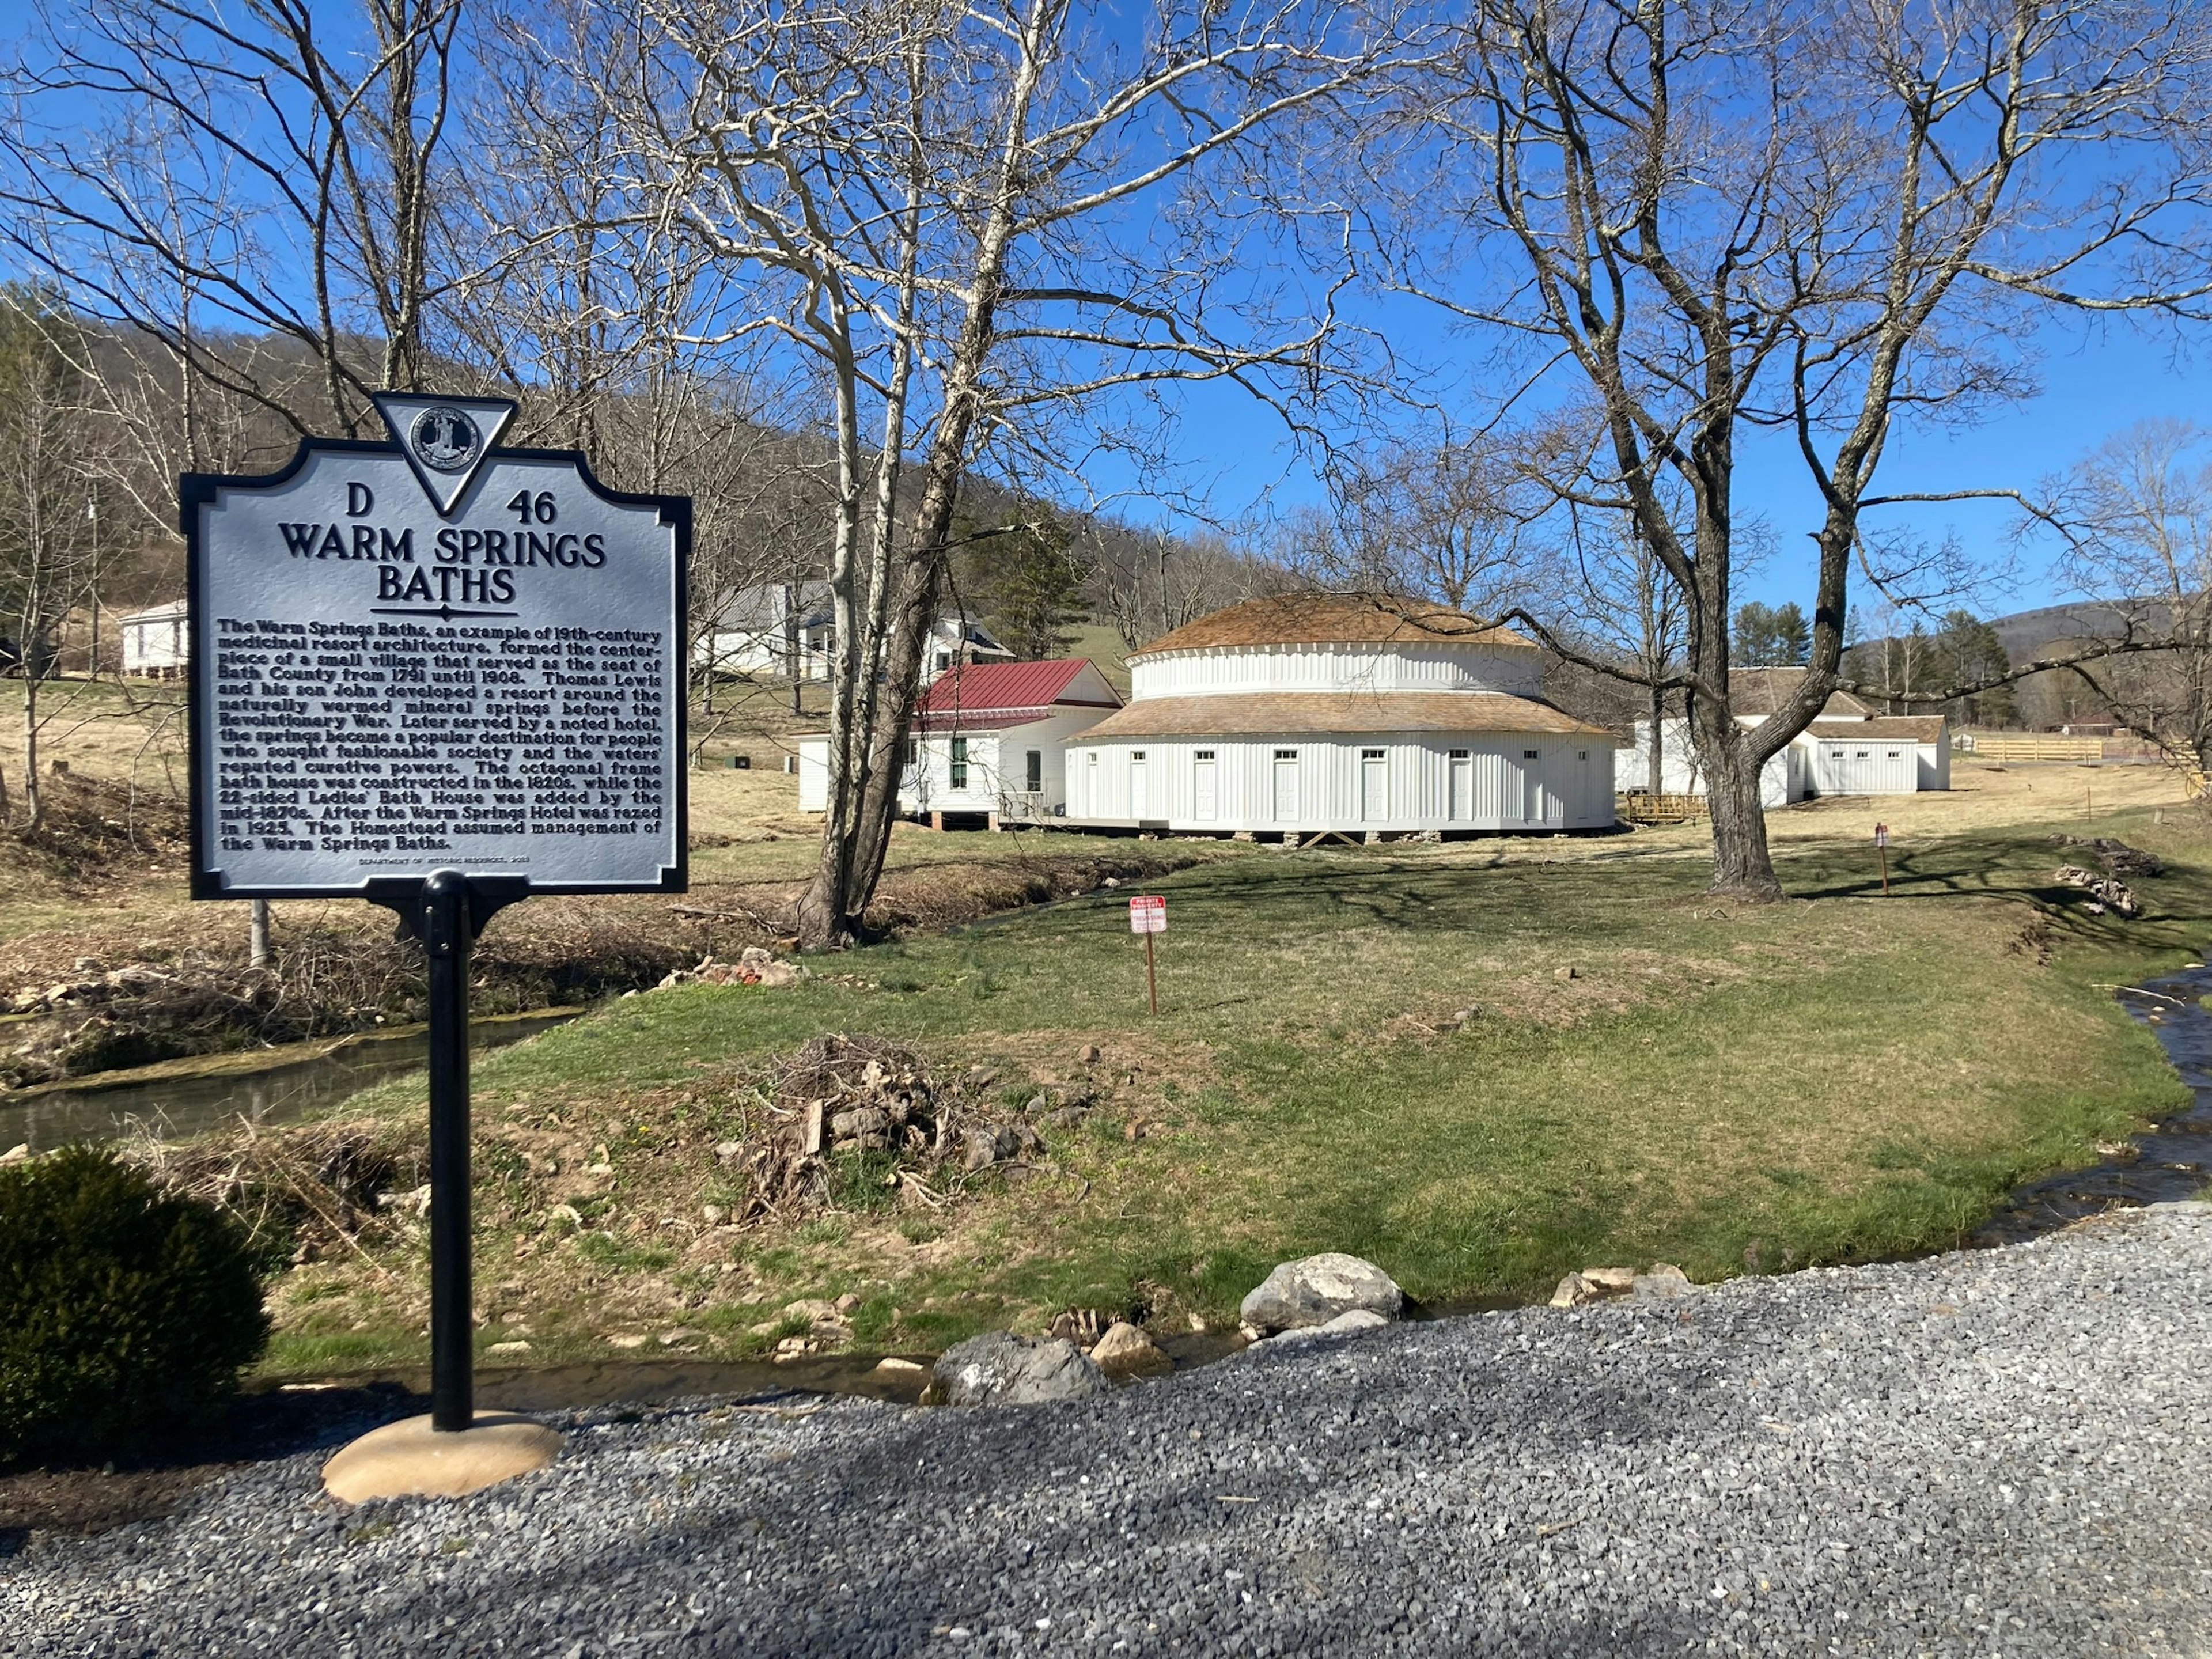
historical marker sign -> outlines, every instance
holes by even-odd
[[[195,897],[360,896],[447,870],[514,891],[682,890],[685,882],[684,629],[689,500],[620,494],[601,486],[577,453],[496,448],[514,406],[506,400],[386,395],[378,397],[392,442],[308,440],[283,471],[264,477],[187,476],[180,495],[190,588]]]
[[[187,475],[179,488],[188,554],[194,898],[359,896],[392,908],[425,950],[428,993],[433,1428],[459,1433],[473,1426],[468,994],[471,946],[493,912],[533,892],[682,890],[685,884],[684,592],[690,521],[687,499],[620,495],[599,485],[579,453],[496,448],[515,406],[508,400],[378,395],[391,443],[308,440],[283,472],[253,478]]]

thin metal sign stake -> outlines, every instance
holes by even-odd
[[[468,981],[473,924],[467,880],[458,870],[441,870],[431,874],[422,885],[419,930],[428,960],[431,1273],[432,1424],[438,1431],[465,1431],[473,1422],[473,1355],[470,1063]]]
[[[1146,956],[1148,999],[1152,1014],[1156,1018],[1158,1012],[1153,934],[1165,930],[1166,917],[1164,896],[1132,896],[1129,903],[1131,932],[1143,934]]]

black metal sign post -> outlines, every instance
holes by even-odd
[[[422,885],[416,925],[428,957],[429,1158],[432,1193],[431,1228],[432,1425],[441,1431],[465,1431],[474,1420],[470,1064],[467,999],[470,957],[475,930],[465,878],[451,869],[434,873]]]
[[[688,818],[684,785],[685,574],[691,527],[689,500],[613,492],[597,482],[580,453],[495,447],[515,406],[507,400],[380,394],[391,443],[309,439],[283,471],[262,477],[186,476],[180,483],[191,640],[192,896],[204,899],[358,897],[392,908],[427,957],[434,1432],[460,1432],[474,1425],[468,989],[472,945],[495,912],[533,893],[684,891]]]
[[[428,1137],[430,1182],[432,1425],[440,1431],[466,1430],[474,1421],[471,1164],[468,988],[472,945],[492,914],[527,896],[526,883],[506,878],[470,879],[456,869],[434,872],[412,892],[395,892],[381,883],[365,896],[397,912],[402,929],[422,943],[427,962]]]

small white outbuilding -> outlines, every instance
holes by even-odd
[[[933,682],[917,705],[900,785],[900,811],[935,824],[1030,823],[1059,818],[1066,809],[1065,749],[1068,740],[1121,708],[1121,698],[1088,658],[1036,661],[972,663],[953,667]],[[828,738],[810,733],[799,738],[799,805],[804,811],[824,811],[828,794]]]
[[[1537,832],[1607,828],[1613,823],[1613,733],[1569,714],[1541,697],[1542,653],[1528,639],[1431,603],[1389,597],[1304,593],[1254,599],[1194,621],[1131,654],[1131,701],[1068,744],[1067,817],[1082,824],[1176,831],[1279,835]]]
[[[189,631],[186,602],[180,600],[121,616],[117,621],[120,631],[122,672],[132,678],[179,678],[189,665]]]
[[[721,674],[752,674],[819,683],[830,678],[836,657],[834,614],[830,583],[821,580],[748,586],[732,595],[694,644],[699,665]],[[1011,659],[1012,655],[976,619],[957,609],[947,609],[933,624],[921,666],[923,681],[960,663]]]
[[[1832,694],[1810,726],[1767,762],[1760,775],[1762,805],[1776,807],[1819,797],[1903,794],[1950,788],[1950,733],[1947,717],[1941,715],[1881,715],[1855,696],[1840,691]],[[1755,726],[1794,693],[1808,671],[1802,668],[1748,667],[1731,670],[1729,692],[1738,723]],[[1702,795],[1705,787],[1686,721],[1677,716],[1661,722],[1662,793]],[[1633,746],[1622,758],[1622,784],[1631,789],[1648,787],[1650,721],[1637,721]]]

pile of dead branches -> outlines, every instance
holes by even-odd
[[[914,1051],[884,1039],[836,1034],[814,1038],[761,1081],[758,1092],[766,1107],[760,1132],[716,1148],[717,1157],[744,1182],[745,1202],[732,1219],[740,1224],[836,1204],[856,1181],[876,1183],[904,1203],[938,1206],[971,1176],[994,1167],[1026,1170],[1044,1153],[1044,1141],[1030,1120],[1050,1109],[1065,1124],[1091,1109],[1091,1098],[1065,1103],[1040,1089],[1021,1106],[992,1101],[995,1074],[982,1070],[949,1079],[933,1078]]]
[[[2087,848],[2109,875],[2116,878],[2129,879],[2160,877],[2166,867],[2157,854],[2131,846],[2116,838],[2103,836],[2081,836],[2062,834],[2051,836],[2051,844],[2058,847],[2080,847]]]
[[[122,1151],[163,1184],[228,1212],[242,1222],[269,1267],[349,1253],[370,1260],[369,1251],[397,1226],[420,1225],[428,1205],[427,1145],[418,1130],[357,1123],[292,1126],[265,1133],[242,1122],[237,1133],[169,1143],[147,1137],[125,1142]]]

